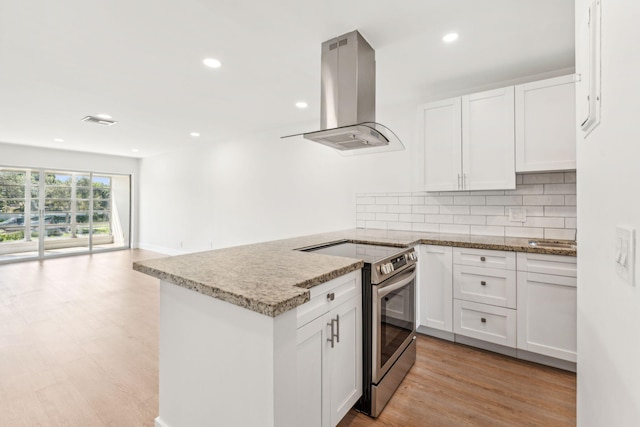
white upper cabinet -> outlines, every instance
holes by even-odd
[[[500,89],[468,95],[462,97],[462,167],[463,171],[462,184],[463,190],[478,190],[515,189],[516,183],[514,160],[514,87],[508,87]]]
[[[421,105],[419,109],[419,127],[423,144],[423,188],[427,191],[474,190],[515,189],[514,138],[514,97],[513,86],[501,89],[469,95]]]
[[[462,132],[461,125],[461,97],[431,103],[421,106],[419,119],[421,123],[420,127],[423,133],[424,149],[423,155],[424,159],[424,190],[429,191],[452,190],[458,189],[462,172],[461,157]]]
[[[576,131],[575,83],[573,75],[569,75],[515,86],[516,152],[516,172],[522,172],[576,169]]]

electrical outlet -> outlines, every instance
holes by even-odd
[[[618,226],[616,229],[616,244],[614,257],[616,264],[616,271],[619,276],[632,286],[635,286],[635,229],[628,227]]]
[[[509,208],[509,221],[514,222],[525,222],[526,220],[526,209],[524,208]]]

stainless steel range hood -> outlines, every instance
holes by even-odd
[[[321,130],[291,136],[302,136],[307,139],[332,147],[342,152],[377,147],[389,147],[395,150],[404,148],[395,134],[385,126],[375,122],[375,73],[375,53],[373,49],[360,33],[356,30],[322,43],[321,70]]]

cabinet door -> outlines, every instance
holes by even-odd
[[[461,102],[460,97],[426,104],[419,106],[419,126],[423,148],[422,159],[423,183],[425,191],[437,191],[458,190],[460,186],[461,174]]]
[[[297,425],[303,426],[326,427],[330,426],[331,416],[329,406],[322,403],[329,401],[329,388],[323,386],[328,382],[327,377],[329,371],[327,346],[329,314],[325,314],[301,327],[297,331]]]
[[[571,75],[515,86],[516,135],[516,172],[562,170],[576,168],[576,128],[575,85],[573,75]]]
[[[362,395],[362,327],[361,298],[357,297],[344,303],[330,312],[330,321],[334,320],[334,327],[337,335],[334,339],[334,347],[328,341],[325,345],[329,355],[330,409],[331,426],[336,426]]]
[[[442,246],[422,245],[421,249],[420,260],[419,308],[420,312],[419,324],[428,327],[450,332],[453,332],[453,321],[452,312],[453,308],[452,289],[452,247]]]
[[[517,281],[517,325],[518,329],[517,338],[517,347],[529,351],[574,362],[576,362],[576,346],[577,340],[576,327],[577,323],[576,278],[572,277],[550,275],[527,272],[518,272]]]
[[[514,88],[512,86],[495,90],[468,95],[462,97],[462,154],[463,186],[464,190],[515,189],[514,128]]]

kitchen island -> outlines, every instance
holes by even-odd
[[[138,262],[134,264],[134,269],[161,279],[160,338],[160,413],[156,421],[156,427],[221,425],[296,426],[297,353],[296,349],[298,308],[326,289],[353,280],[359,281],[359,270],[363,265],[362,260],[296,251],[301,248],[345,240],[354,242],[403,247],[425,244],[569,255],[575,256],[575,249],[530,247],[527,239],[355,229]]]

